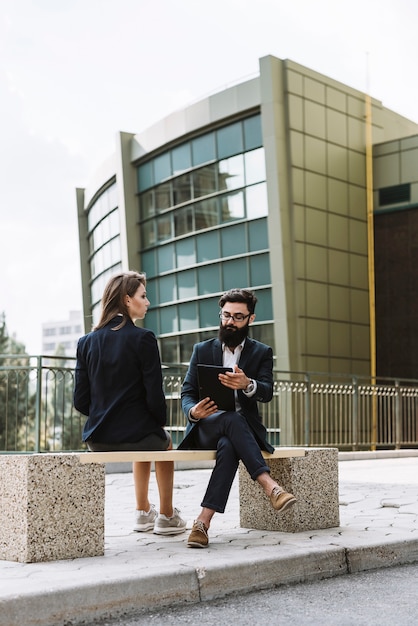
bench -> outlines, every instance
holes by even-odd
[[[0,559],[27,563],[104,555],[105,463],[141,461],[176,461],[183,462],[214,461],[217,452],[210,450],[172,450],[168,451],[96,452],[24,454],[0,455]],[[258,484],[252,480],[240,462],[239,476],[240,525],[247,528],[294,532],[339,526],[338,487],[338,449],[327,448],[277,447],[272,454],[263,453],[272,475],[284,488],[296,495],[297,503],[282,515],[275,513]]]

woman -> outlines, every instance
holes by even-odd
[[[155,336],[152,331],[135,326],[134,322],[145,317],[150,301],[146,298],[146,275],[135,272],[124,272],[113,276],[106,285],[102,299],[102,310],[100,319],[93,331],[78,340],[74,400],[74,407],[88,417],[83,430],[83,439],[91,451],[127,450],[166,450],[172,448],[170,436],[164,429],[166,422],[166,404],[163,389],[160,357]],[[151,469],[151,462],[133,462],[133,469],[136,503],[134,531],[152,530],[157,534],[178,534],[185,530],[186,524],[172,504],[174,469],[174,462],[155,462],[155,468],[160,500],[160,512],[158,516],[155,506],[148,501],[148,492]]]

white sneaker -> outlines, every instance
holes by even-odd
[[[155,522],[154,529],[154,534],[165,535],[174,535],[179,534],[185,531],[186,527],[186,523],[180,516],[180,511],[176,508],[174,508],[174,512],[172,517],[168,517],[163,514],[159,514]]]
[[[136,532],[143,532],[148,531],[153,529],[155,521],[158,515],[155,506],[151,503],[149,513],[142,510],[135,510],[135,521],[133,530]]]

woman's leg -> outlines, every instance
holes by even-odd
[[[148,493],[151,470],[151,462],[133,462],[132,466],[133,470],[134,489],[135,491],[136,509],[148,512],[150,509],[150,504],[148,498]]]

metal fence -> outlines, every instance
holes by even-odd
[[[361,377],[347,376],[333,376],[329,374],[274,371],[274,394],[271,403],[259,405],[263,420],[269,432],[269,439],[275,445],[330,446],[345,450],[396,449],[418,446],[418,381],[390,379],[372,381]],[[84,449],[81,436],[85,418],[75,410],[72,403],[75,359],[66,357],[11,355],[0,355],[0,452],[34,452],[76,450]],[[168,412],[168,426],[175,445],[181,440],[186,424],[180,401],[181,385],[186,368],[180,366],[163,366],[163,376]]]

